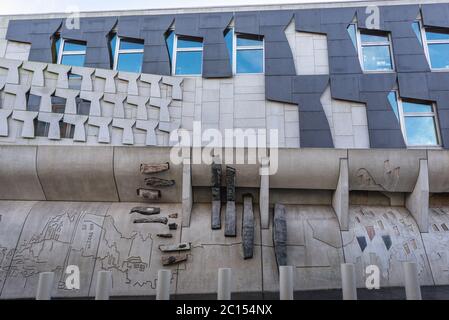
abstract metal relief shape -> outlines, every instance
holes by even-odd
[[[244,209],[243,207],[242,230],[242,239],[243,255],[244,259],[249,259],[253,257],[254,243],[254,232],[255,227],[254,224],[253,199],[251,195],[248,195],[243,197],[243,203]]]
[[[235,197],[235,179],[236,171],[234,168],[227,166],[226,169],[226,176],[227,194],[227,198],[225,216],[225,237],[236,237],[237,233],[237,226],[236,222],[237,218],[236,216]]]
[[[276,203],[274,211],[273,228],[273,238],[274,248],[277,264],[279,266],[287,266],[287,228],[286,217],[285,206]]]

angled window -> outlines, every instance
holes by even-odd
[[[113,61],[113,70],[140,73],[142,70],[143,59],[144,49],[144,41],[139,39],[135,39],[119,37],[115,34],[111,37],[110,43]]]
[[[441,69],[449,69],[449,31],[445,31],[434,29],[426,29],[423,34],[425,39],[426,45],[426,53],[432,69],[436,70]]]
[[[347,29],[351,39],[358,52],[359,57],[362,68],[365,72],[389,72],[394,71],[394,65],[391,41],[389,33],[373,30],[364,30],[358,29],[356,24],[350,24]]]
[[[83,67],[84,66],[86,51],[86,42],[76,40],[72,40],[56,37],[54,43],[55,57],[56,63],[66,65]]]
[[[202,75],[203,44],[202,38],[187,36],[176,35],[174,31],[170,30],[166,36],[166,41],[167,47],[170,57],[172,72],[175,75]]]
[[[262,36],[236,33],[234,32],[233,28],[227,28],[224,35],[226,44],[228,49],[234,74],[253,74],[264,73],[264,41]]]
[[[400,124],[403,135],[407,146],[412,147],[436,147],[440,146],[440,138],[438,124],[435,109],[435,105],[431,103],[400,99],[397,92],[395,90],[389,94],[388,98],[391,105]]]

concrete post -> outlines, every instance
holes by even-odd
[[[424,233],[428,232],[429,222],[428,214],[429,202],[429,181],[428,164],[427,160],[420,160],[420,166],[418,178],[414,189],[412,193],[407,196],[406,201],[406,207],[410,212],[415,219],[419,228],[419,231]]]
[[[354,264],[350,264],[348,263],[346,264],[341,264],[342,287],[343,299],[344,300],[357,300],[357,295],[356,280],[355,269]]]
[[[54,278],[54,273],[52,272],[44,272],[39,274],[39,278],[37,291],[36,296],[36,300],[50,300],[51,298],[53,286]]]
[[[110,291],[112,287],[112,273],[109,271],[99,271],[97,275],[96,292],[95,300],[109,300],[110,292]]]
[[[269,175],[264,174],[259,177],[261,178],[260,183],[259,205],[261,220],[261,229],[269,229]],[[269,159],[265,158],[261,160],[261,166],[260,170],[263,171],[269,170]]]
[[[404,277],[405,281],[406,299],[409,300],[422,300],[421,293],[421,289],[419,283],[418,273],[417,268],[417,264],[413,262],[404,262],[403,267],[404,265]]]
[[[293,271],[293,267],[291,266],[281,266],[279,267],[280,277],[280,300],[293,300],[293,288],[294,284]]]
[[[218,272],[218,287],[217,300],[231,300],[231,296],[232,276],[232,272],[231,268],[220,268]]]
[[[340,170],[338,183],[332,199],[332,206],[338,218],[340,225],[342,231],[349,231],[349,184],[348,163],[348,159],[340,159]]]
[[[158,272],[157,287],[157,291],[156,300],[169,300],[170,296],[170,291],[171,271],[169,270],[159,270]]]

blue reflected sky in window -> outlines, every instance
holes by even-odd
[[[433,112],[433,110],[432,106],[428,104],[416,103],[403,101],[403,109],[405,113],[411,113],[424,112],[426,113]]]
[[[237,38],[237,47],[242,46],[262,46],[263,44],[263,38],[260,36],[242,35],[238,35]]]
[[[397,95],[395,91],[389,93],[388,98],[390,104],[399,122],[399,113],[398,108]]]
[[[202,75],[202,51],[186,51],[184,52],[177,52],[176,63],[176,67],[175,74],[180,75]]]
[[[389,40],[388,36],[386,35],[379,35],[375,34],[361,33],[361,39],[362,43],[373,42],[388,42]]]
[[[65,52],[70,51],[85,51],[86,49],[86,44],[84,43],[72,41],[66,40],[64,43],[64,50]]]
[[[85,57],[84,53],[83,55],[63,55],[62,59],[61,64],[66,65],[74,66],[78,66],[83,67],[84,65]]]
[[[143,50],[144,48],[144,44],[143,40],[136,39],[132,39],[124,38],[125,39],[120,39],[120,50]]]
[[[384,71],[393,69],[389,46],[366,46],[362,48],[363,54],[364,69],[368,71]]]
[[[437,137],[435,128],[434,117],[405,117],[405,123],[407,138],[408,145],[415,146],[433,146],[438,145]]]
[[[428,30],[430,31],[426,31],[426,34],[427,40],[431,41],[434,40],[449,40],[449,33],[434,31],[436,30]]]
[[[171,62],[173,58],[173,54],[174,38],[174,32],[170,30],[166,37],[166,43],[170,58]]]
[[[110,41],[111,51],[112,49],[112,54],[115,55],[117,40],[117,36],[118,35],[114,34]]]
[[[412,23],[412,28],[421,45],[422,45],[422,41],[421,30],[420,23],[416,21],[417,22]]]
[[[61,38],[57,37],[59,38],[56,38],[55,43],[55,48],[56,52],[55,52],[57,59],[59,56],[59,55],[61,44]]]
[[[232,66],[233,60],[233,29],[231,28],[227,28],[224,34],[225,42],[227,47],[230,60]]]
[[[263,52],[262,48],[257,50],[237,50],[237,69],[237,73],[263,73]]]
[[[430,44],[428,45],[429,49],[429,54],[431,62],[432,68],[449,68],[449,44]]]
[[[202,48],[203,44],[202,43],[202,39],[190,37],[179,36],[177,40],[177,47],[180,48]]]
[[[357,41],[356,30],[356,26],[354,24],[350,24],[347,29],[348,32],[351,39],[353,43],[355,48],[357,48]]]
[[[117,66],[117,70],[122,71],[140,73],[142,68],[143,54],[144,53],[125,53],[127,54],[121,53],[123,54],[119,54],[119,56]]]

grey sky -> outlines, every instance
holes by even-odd
[[[101,11],[120,10],[170,8],[202,7],[213,6],[250,5],[265,4],[284,4],[324,2],[358,1],[356,0],[105,0],[19,0],[0,0],[0,15],[11,14],[40,13],[63,12],[73,12],[76,8],[80,11]]]

